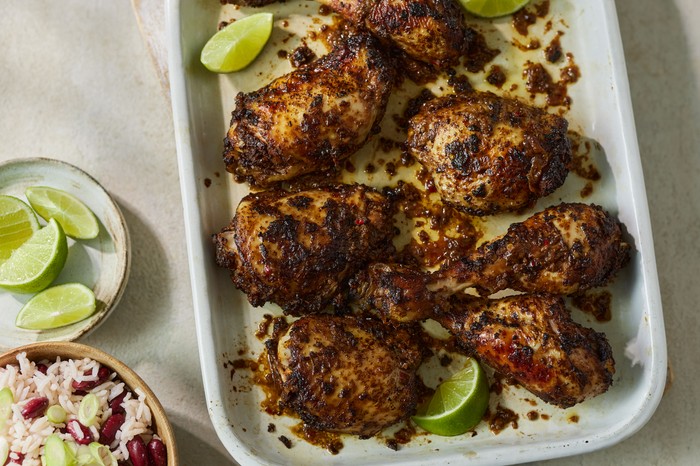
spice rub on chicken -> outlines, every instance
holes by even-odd
[[[365,28],[381,40],[385,46],[397,48],[411,58],[431,65],[439,69],[444,69],[458,64],[459,60],[467,51],[473,32],[465,26],[462,9],[455,0],[318,0],[323,4],[337,12],[356,27]]]
[[[238,178],[259,187],[268,187],[278,182],[292,179],[303,174],[322,171],[339,166],[340,162],[357,151],[377,129],[384,112],[394,81],[394,71],[389,60],[379,48],[376,39],[364,32],[347,36],[336,45],[330,53],[279,78],[259,90],[247,94],[239,93],[236,98],[236,107],[232,114],[231,125],[224,143],[224,160],[227,170]]]
[[[387,197],[363,184],[329,186],[293,192],[278,189],[250,194],[243,198],[231,223],[214,237],[217,264],[230,270],[233,284],[245,293],[253,306],[260,306],[269,301],[278,304],[288,314],[299,315],[321,311],[345,288],[347,279],[373,258],[391,255],[394,250],[391,240],[395,232],[393,221],[393,208]]]
[[[407,144],[408,149],[432,175],[437,189],[443,200],[464,211],[476,215],[491,215],[499,212],[519,210],[533,205],[537,199],[550,194],[563,184],[568,173],[568,165],[571,159],[571,146],[567,136],[568,122],[563,118],[515,99],[501,97],[489,92],[470,92],[442,97],[427,102],[410,121]]]
[[[522,222],[512,224],[504,235],[486,242],[460,260],[442,268],[431,276],[430,289],[457,290],[472,286],[483,296],[507,289],[525,292],[537,292],[562,295],[567,295],[607,284],[629,260],[631,247],[623,238],[620,221],[599,206],[579,203],[562,203],[537,213]]]
[[[266,343],[272,373],[281,393],[281,402],[295,411],[311,427],[325,431],[369,437],[414,413],[422,384],[417,378],[416,371],[422,360],[422,352],[416,327],[387,325],[374,318],[350,315],[342,316],[320,314],[303,317],[291,324],[288,329]]]
[[[604,334],[582,326],[571,319],[570,313],[565,307],[563,298],[545,295],[518,295],[499,299],[453,299],[448,311],[434,316],[468,351],[473,352],[479,360],[522,386],[548,403],[566,408],[603,393],[611,386],[615,370],[612,350]]]

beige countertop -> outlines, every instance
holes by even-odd
[[[218,440],[210,422],[205,404],[194,326],[176,156],[169,99],[161,86],[161,75],[153,64],[128,1],[65,0],[61,1],[4,0],[0,26],[0,162],[14,158],[44,156],[71,162],[94,176],[115,197],[129,225],[133,249],[131,277],[119,307],[108,321],[83,341],[111,353],[134,368],[159,396],[174,426],[183,465],[219,465],[234,464]],[[693,236],[700,232],[700,30],[695,26],[700,17],[700,3],[696,0],[617,0],[616,5],[620,21],[652,221],[668,343],[669,358],[675,377],[651,421],[633,437],[600,452],[548,462],[552,464],[585,464],[598,465],[655,464],[674,465],[697,464],[700,452],[696,422],[700,415],[700,375],[695,333],[700,333],[700,250]]]

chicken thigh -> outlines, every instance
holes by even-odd
[[[281,335],[275,336],[266,343],[271,369],[275,380],[280,389],[282,403],[291,408],[310,426],[321,430],[369,437],[414,413],[418,399],[420,383],[415,373],[423,358],[415,327],[396,327],[387,325],[376,319],[359,316],[336,316],[321,314],[303,317],[295,322]]]
[[[571,159],[571,148],[567,133],[568,124],[565,119],[513,99],[500,97],[490,92],[472,92],[438,98],[427,102],[409,122],[407,148],[432,175],[435,185],[443,200],[462,210],[475,215],[488,215],[500,212],[518,210],[533,205],[536,200],[549,194],[562,185],[568,173],[567,166]]]
[[[394,251],[391,239],[394,234],[393,209],[387,198],[373,189],[362,185],[339,185],[294,192],[275,190],[249,194],[242,200],[230,225],[214,236],[217,264],[230,270],[233,284],[247,294],[250,303],[257,307],[269,301],[279,304],[287,314],[299,315],[321,311],[346,285],[346,280],[373,258],[390,254]]]
[[[236,107],[232,114],[231,125],[224,143],[224,161],[228,171],[255,186],[268,187],[277,182],[289,180],[303,174],[321,171],[339,166],[340,162],[358,150],[377,129],[385,110],[394,81],[394,71],[389,61],[377,46],[376,39],[365,33],[351,35],[338,43],[331,52],[318,60],[299,68],[256,91],[247,94],[239,93],[236,98]]]

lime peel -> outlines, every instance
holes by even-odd
[[[19,199],[11,196],[4,195],[0,195],[0,264],[9,258],[14,251],[33,235],[33,233],[40,229],[40,225],[34,212],[26,203]]]
[[[43,186],[34,186],[26,189],[25,194],[32,207],[40,216],[46,220],[53,218],[62,226],[66,235],[78,239],[93,239],[99,235],[99,224],[94,214],[84,203],[74,196],[62,190]]]
[[[522,8],[529,3],[530,0],[459,0],[459,2],[466,11],[474,15],[485,18],[493,18],[508,15],[514,13]]]
[[[227,73],[241,70],[249,65],[261,52],[271,36],[273,25],[273,13],[261,12],[236,20],[225,27],[212,36],[202,49],[200,60],[205,67],[211,71],[221,73]]]
[[[15,323],[17,327],[32,330],[41,330],[52,329],[68,325],[82,320],[93,314],[96,309],[96,301],[94,293],[91,289],[80,283],[69,283],[49,288],[31,298],[22,308],[16,318]]]
[[[439,435],[450,436],[463,434],[476,426],[481,420],[488,407],[489,397],[489,386],[486,374],[475,359],[469,357],[466,367],[439,385],[428,405],[424,410],[417,413],[412,419],[417,425],[428,431]]]
[[[45,227],[35,232],[28,240],[12,253],[9,259],[0,264],[0,286],[14,292],[25,293],[34,293],[45,289],[59,274],[65,264],[68,252],[67,241],[62,227],[52,218]]]

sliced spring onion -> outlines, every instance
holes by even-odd
[[[59,405],[52,405],[47,409],[46,414],[48,420],[54,424],[58,424],[63,423],[66,419],[67,414],[64,408]]]
[[[92,426],[96,421],[100,403],[96,395],[91,393],[86,395],[85,395],[80,404],[78,412],[78,419],[80,423],[87,427]]]

